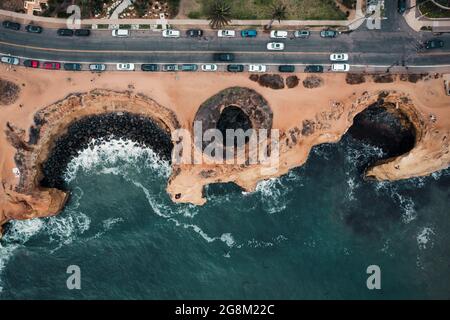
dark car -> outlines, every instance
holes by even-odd
[[[38,62],[40,61],[34,60],[25,60],[23,63],[25,67],[32,68],[39,68],[40,63]]]
[[[76,31],[75,29],[74,35],[77,36],[90,36],[91,31],[88,29],[77,29]]]
[[[406,0],[398,0],[398,4],[397,9],[398,9],[398,13],[402,15],[406,12],[407,7],[407,3]]]
[[[308,73],[322,73],[324,69],[323,66],[317,65],[309,65],[305,67],[304,71]]]
[[[333,30],[323,30],[320,32],[320,36],[323,38],[335,38],[337,36],[337,32]]]
[[[244,70],[244,65],[236,64],[231,64],[227,66],[227,71],[230,72],[243,72]]]
[[[279,72],[281,72],[290,73],[295,72],[295,66],[293,65],[280,65],[279,68]]]
[[[3,24],[3,27],[8,29],[15,30],[20,30],[21,26],[19,23],[8,21],[3,21],[2,26]]]
[[[159,66],[156,64],[142,64],[141,66],[141,70],[144,71],[150,71],[152,72],[159,71]]]
[[[242,30],[241,32],[241,36],[244,37],[256,37],[257,35],[257,31],[253,29],[248,29],[246,30]]]
[[[34,25],[27,25],[25,28],[26,31],[30,33],[42,33],[43,29],[42,27]]]
[[[64,29],[59,29],[57,30],[57,34],[60,36],[72,36],[74,35],[74,31],[71,29],[66,29],[62,28]]]
[[[77,63],[65,63],[64,65],[64,69],[67,71],[81,71],[82,68],[81,64]]]
[[[163,65],[163,71],[168,72],[173,72],[178,71],[178,65],[176,64],[167,64]]]
[[[218,61],[222,61],[229,62],[234,61],[234,54],[230,53],[217,53],[215,54],[214,55],[214,60]]]
[[[186,31],[186,35],[190,37],[202,37],[203,35],[203,31],[199,29],[191,29]]]
[[[425,48],[428,49],[436,49],[444,47],[444,41],[439,39],[431,39],[433,40],[426,41],[425,44]]]
[[[195,64],[184,64],[181,66],[181,70],[184,71],[196,71],[198,70],[198,66]]]

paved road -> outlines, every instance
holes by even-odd
[[[270,40],[268,35],[260,32],[257,38],[251,39],[236,38],[228,39],[218,39],[213,31],[207,31],[202,39],[191,39],[184,37],[177,39],[163,39],[160,32],[144,31],[132,31],[132,38],[112,38],[109,31],[93,31],[89,38],[58,37],[55,30],[49,29],[38,35],[27,33],[23,30],[18,32],[0,28],[0,52],[18,56],[46,60],[81,62],[93,62],[176,63],[204,63],[213,62],[213,52],[236,52],[236,63],[295,64],[329,64],[329,54],[333,52],[346,52],[350,54],[350,64],[355,65],[372,65],[383,66],[402,65],[411,66],[450,65],[450,34],[438,36],[445,41],[445,48],[434,51],[425,51],[419,47],[423,41],[434,37],[427,33],[417,33],[412,30],[401,16],[397,14],[394,1],[387,1],[387,19],[382,21],[382,30],[368,30],[365,25],[350,34],[342,34],[334,39],[322,39],[317,31],[308,39],[291,39],[282,40],[286,45],[285,52],[267,52],[266,45]]]

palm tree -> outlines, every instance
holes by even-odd
[[[271,6],[271,20],[267,26],[266,24],[266,29],[271,29],[274,22],[276,19],[280,24],[281,20],[282,20],[286,19],[287,13],[287,6],[282,2],[278,2],[278,3]]]
[[[229,24],[231,20],[231,7],[229,3],[227,1],[223,0],[215,0],[209,8],[208,10],[208,14],[207,16],[210,21],[210,24],[212,28],[220,28],[224,26]]]

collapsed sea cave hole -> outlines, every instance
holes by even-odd
[[[238,148],[242,147],[241,143],[237,139],[233,139],[233,141],[228,141],[229,137],[227,137],[226,130],[233,130],[235,131],[240,129],[244,131],[244,132],[252,128],[252,123],[250,119],[246,113],[240,108],[236,106],[228,106],[223,109],[217,122],[216,128],[222,133],[224,140],[224,145],[227,146],[233,145]],[[249,138],[247,135],[245,138],[245,144],[249,142]]]
[[[415,145],[417,134],[415,126],[406,113],[399,108],[393,103],[386,103],[382,100],[380,100],[357,115],[354,119],[354,123],[349,129],[348,133],[354,139],[381,149],[384,155],[382,159],[370,159],[367,166],[373,165],[376,162],[400,156],[407,153],[413,149]],[[362,168],[364,171],[366,168]]]
[[[48,188],[55,188],[66,191],[67,187],[64,177],[65,172],[70,161],[77,156],[79,152],[87,148],[90,142],[94,141],[105,142],[117,139],[130,140],[144,147],[150,148],[163,160],[171,162],[171,154],[173,147],[169,130],[159,123],[151,118],[143,115],[124,112],[117,112],[86,116],[71,123],[63,135],[59,137],[54,141],[49,154],[46,160],[42,165],[42,177],[40,181],[40,186]]]
[[[194,120],[194,127],[200,124],[203,136],[204,136],[206,131],[213,129],[219,130],[223,138],[223,145],[228,146],[241,147],[236,138],[233,142],[226,139],[226,129],[236,130],[241,129],[245,132],[250,129],[258,130],[263,129],[270,131],[273,121],[273,114],[271,109],[264,97],[252,89],[241,87],[232,87],[223,90],[211,97],[202,104],[196,114]],[[202,150],[215,141],[208,141],[204,140],[202,144]],[[248,143],[250,137],[245,137],[244,143]]]

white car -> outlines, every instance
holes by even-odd
[[[2,63],[13,65],[18,65],[19,63],[19,59],[15,57],[7,56],[2,56],[0,60],[1,60]]]
[[[167,38],[179,38],[181,36],[181,32],[179,30],[169,29],[165,29],[167,30],[163,30],[162,35]]]
[[[330,59],[331,61],[342,62],[348,61],[349,58],[348,54],[344,53],[334,53],[330,55]]]
[[[280,39],[286,39],[288,36],[288,31],[277,30],[273,30],[272,32],[271,30],[270,36],[271,38]]]
[[[350,65],[348,64],[332,64],[332,71],[337,72],[348,72],[350,69]]]
[[[218,30],[218,37],[220,37],[231,38],[236,36],[236,32],[233,30]]]
[[[130,33],[128,29],[116,29],[112,30],[112,36],[115,37],[129,37],[130,35]]]
[[[122,71],[134,71],[135,69],[135,65],[131,63],[121,63],[117,64],[117,70]]]
[[[262,73],[267,71],[267,67],[264,65],[249,65],[249,72],[257,72]]]
[[[267,44],[267,50],[274,51],[279,51],[284,50],[284,46],[285,47],[284,43],[276,42],[271,42]]]
[[[205,64],[201,66],[201,70],[207,72],[213,72],[218,70],[218,66],[215,64]]]

